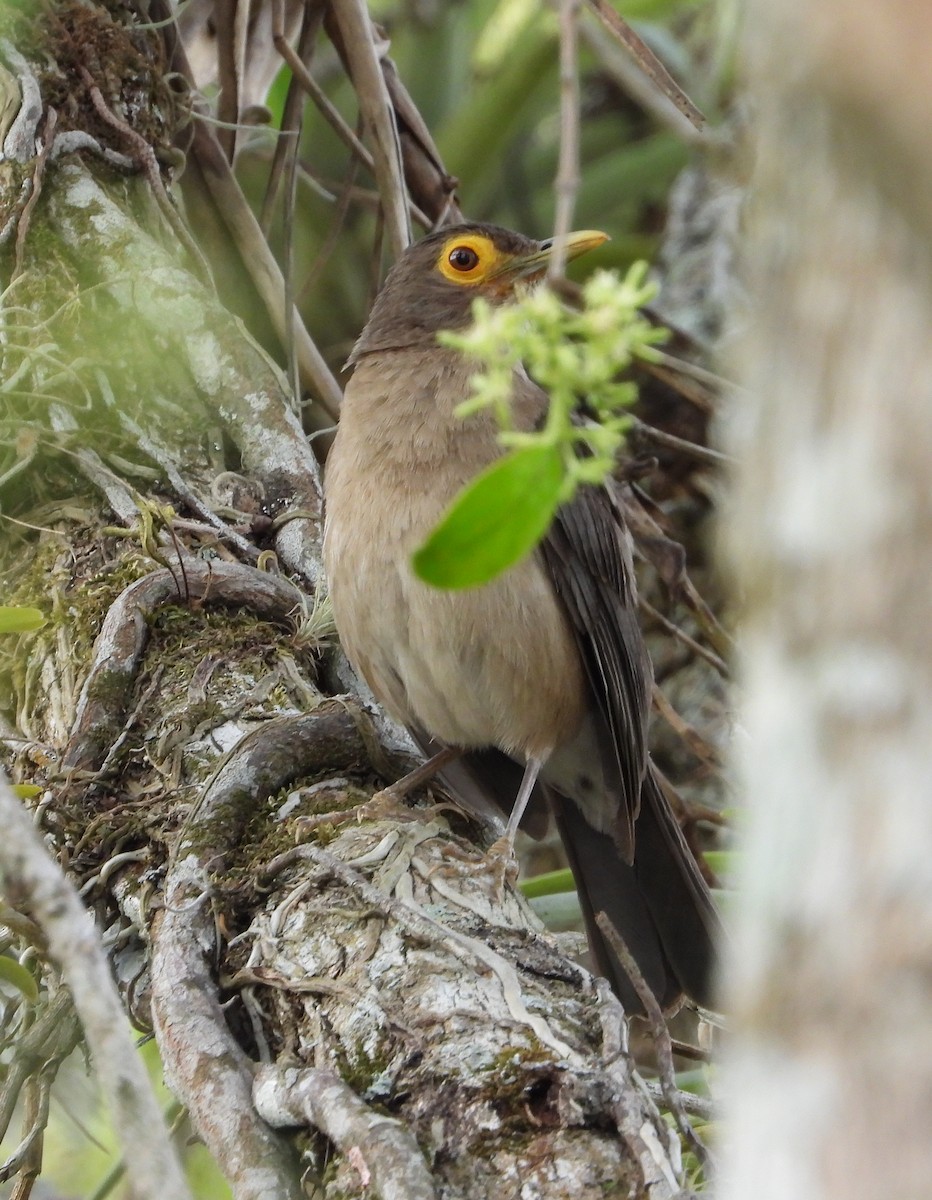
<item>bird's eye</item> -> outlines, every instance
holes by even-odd
[[[448,262],[456,271],[467,272],[472,270],[479,264],[479,257],[475,250],[468,246],[462,245],[453,248],[448,255]]]
[[[485,285],[493,277],[501,256],[491,238],[477,231],[467,230],[454,232],[444,241],[436,262],[436,268],[447,281],[461,288]]]

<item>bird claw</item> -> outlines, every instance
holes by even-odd
[[[357,824],[367,820],[371,821],[390,819],[399,821],[424,820],[425,810],[415,810],[405,804],[403,798],[397,795],[390,786],[374,793],[367,801],[346,808],[327,812],[306,815],[296,818],[295,825],[297,840],[301,841],[322,826],[339,826],[354,820]]]
[[[402,790],[397,790],[393,784],[374,792],[369,801],[362,806],[366,811],[365,816],[388,818],[400,820],[409,820],[419,818],[423,815],[423,809],[419,812],[405,802],[406,791]]]
[[[519,866],[514,854],[514,847],[512,839],[506,834],[499,838],[487,850],[485,856],[486,864],[495,882],[497,895],[500,897],[504,892],[506,885],[514,885],[518,877]]]

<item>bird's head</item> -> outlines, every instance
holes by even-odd
[[[539,281],[547,270],[553,250],[553,240],[536,241],[518,233],[493,225],[473,223],[438,229],[407,249],[391,270],[375,302],[367,324],[354,349],[351,362],[370,352],[434,343],[439,330],[463,328],[470,323],[472,301],[480,296],[492,303],[502,303],[512,298],[517,284]],[[571,233],[564,242],[568,261],[607,241],[607,234],[590,230]]]

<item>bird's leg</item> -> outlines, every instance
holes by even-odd
[[[544,761],[543,759],[528,758],[515,802],[508,821],[505,834],[488,849],[487,856],[494,865],[501,866],[502,882],[509,867],[513,870],[514,842],[518,829]]]
[[[402,801],[411,792],[430,780],[445,766],[459,756],[461,751],[446,747],[394,783],[376,792],[365,802],[350,808],[298,818],[301,834],[306,834],[322,825],[340,825],[352,820],[376,819],[397,813],[402,819],[422,819],[425,814],[423,810],[416,813],[412,810],[398,811]]]
[[[507,826],[505,836],[508,845],[509,853],[513,853],[514,841],[523,816],[543,765],[543,759],[529,758],[527,762],[521,784]]]
[[[397,803],[419,787],[432,779],[448,764],[460,756],[461,751],[451,747],[444,747],[425,762],[394,783],[374,794],[370,803],[387,805]]]

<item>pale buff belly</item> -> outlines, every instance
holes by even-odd
[[[577,651],[558,602],[536,559],[527,560],[486,586],[453,593],[434,589],[416,579],[409,566],[409,547],[390,552],[385,529],[369,529],[370,537],[329,527],[325,557],[336,622],[345,652],[382,704],[401,722],[416,723],[443,742],[460,747],[495,746],[519,758],[542,757],[574,737],[583,718],[584,686]]]

